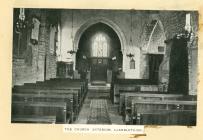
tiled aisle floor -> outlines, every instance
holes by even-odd
[[[109,96],[109,93],[102,93],[102,91],[100,92],[95,92],[91,90],[89,90],[87,95],[85,99],[81,110],[79,114],[78,118],[75,122],[75,124],[87,124],[88,117],[90,113],[90,103],[92,99],[100,99],[101,97],[107,99],[107,103],[109,116],[111,120],[111,123],[114,124],[123,124],[122,118],[118,113],[118,106],[111,103]]]

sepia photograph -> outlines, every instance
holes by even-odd
[[[198,21],[199,14],[197,10],[152,10],[122,9],[79,9],[17,8],[13,8],[12,69],[11,123],[65,124],[86,124],[115,125],[161,125],[196,126],[197,115],[197,99],[198,93],[197,89],[198,73]]]

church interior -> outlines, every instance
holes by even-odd
[[[198,11],[172,11],[140,10],[131,9],[127,10],[93,9],[43,9],[21,8],[14,8],[13,13],[13,43],[12,76],[12,90],[11,123],[45,123],[68,124],[109,124],[132,125],[181,125],[192,126],[196,125],[197,94],[198,54]]]

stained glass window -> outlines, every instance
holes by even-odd
[[[93,45],[92,47],[93,51],[92,49],[93,55],[95,57],[107,57],[108,53],[107,54],[108,49],[108,45],[106,37],[102,34],[97,34],[94,39],[92,45]]]

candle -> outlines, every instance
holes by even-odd
[[[22,8],[20,8],[20,16],[22,13]]]
[[[187,13],[186,16],[186,26],[190,26],[190,13]]]
[[[186,15],[186,19],[185,30],[189,32],[191,32],[191,26],[190,23],[191,25],[190,21],[191,17],[190,13],[187,13]]]
[[[24,16],[25,15],[24,12],[24,8],[22,8],[22,15]]]
[[[21,19],[22,12],[22,8],[20,8],[19,19]]]
[[[25,12],[23,7],[22,10],[22,20],[25,20]]]

